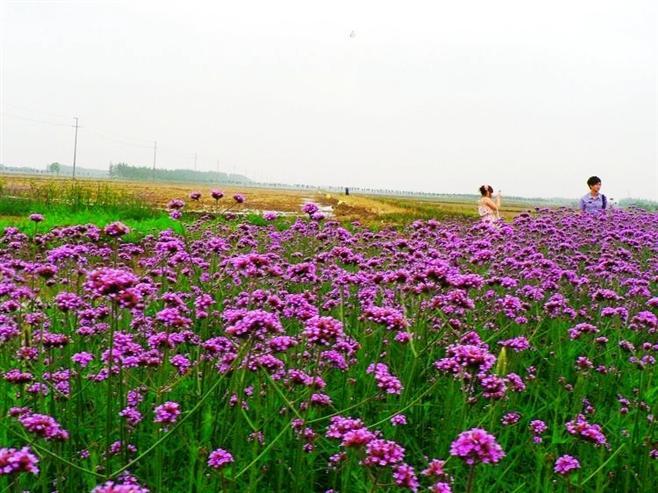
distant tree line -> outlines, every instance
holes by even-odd
[[[619,200],[619,206],[625,208],[631,207],[635,207],[640,208],[647,211],[658,211],[658,202],[642,199],[628,198]]]
[[[124,163],[110,164],[109,174],[111,178],[115,178],[140,181],[151,180],[171,182],[223,183],[248,183],[252,180],[242,175],[225,173],[213,171],[199,171],[184,169],[154,169],[150,167],[142,166],[135,166]]]

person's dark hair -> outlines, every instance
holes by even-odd
[[[480,192],[482,196],[486,196],[488,192],[493,194],[494,190],[493,189],[490,185],[482,185],[479,189]]]
[[[599,177],[595,176],[591,176],[587,181],[587,185],[590,187],[595,185],[599,183],[601,183],[601,179]]]

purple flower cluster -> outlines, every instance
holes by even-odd
[[[363,462],[368,466],[378,466],[383,467],[399,463],[404,459],[405,449],[395,442],[390,440],[378,439],[373,439],[366,444],[366,456]]]
[[[179,403],[168,401],[154,408],[154,412],[155,416],[153,421],[157,423],[167,424],[171,424],[176,422],[181,413]]]
[[[215,450],[210,453],[207,462],[208,466],[214,469],[220,469],[224,467],[229,464],[234,462],[234,459],[231,453],[223,449],[220,448]]]
[[[34,413],[27,409],[17,410],[17,417],[22,426],[28,431],[44,438],[47,440],[64,441],[69,439],[69,433],[52,417],[44,414]]]
[[[319,207],[314,203],[310,202],[306,202],[302,207],[302,212],[306,213],[310,216],[311,216],[319,211]]]
[[[554,465],[554,472],[561,475],[565,476],[570,474],[581,467],[579,461],[574,457],[570,455],[564,455],[557,458]]]
[[[506,456],[502,448],[497,442],[494,436],[489,433],[485,430],[480,428],[474,428],[467,431],[460,433],[456,440],[452,442],[450,449],[450,454],[460,458],[468,465],[473,465],[481,463],[496,463]]]
[[[368,366],[366,373],[373,374],[378,388],[388,394],[399,394],[403,391],[403,386],[398,378],[391,374],[387,365],[383,363],[376,363]]]
[[[30,473],[35,475],[39,473],[38,465],[39,461],[37,457],[34,455],[29,447],[24,447],[20,449],[10,448],[0,448],[0,475],[5,475],[16,474],[24,472]]]
[[[314,316],[306,322],[303,334],[309,342],[321,345],[328,346],[340,339],[344,337],[343,327],[341,322],[331,317],[324,317]]]
[[[490,229],[463,220],[417,221],[399,228],[367,227],[330,220],[322,222],[284,215],[274,223],[253,219],[236,221],[218,213],[218,204],[202,204],[201,192],[190,194],[191,205],[200,211],[173,228],[130,241],[119,241],[130,231],[124,224],[67,226],[43,232],[33,225],[29,236],[12,227],[0,233],[0,377],[10,409],[5,447],[0,450],[0,474],[42,473],[41,482],[66,493],[85,483],[83,469],[94,468],[105,476],[94,492],[147,491],[134,477],[110,475],[153,446],[153,437],[175,428],[174,437],[187,437],[173,448],[158,442],[163,488],[178,491],[186,487],[170,466],[187,467],[201,455],[214,481],[248,490],[251,477],[232,473],[244,470],[256,456],[272,459],[260,469],[264,481],[287,474],[287,457],[300,453],[313,475],[296,477],[302,490],[355,477],[373,483],[364,487],[449,492],[473,483],[462,473],[478,464],[508,462],[489,475],[506,474],[505,483],[519,485],[543,466],[525,456],[559,457],[564,451],[578,451],[578,459],[563,454],[552,467],[568,484],[581,462],[613,492],[642,480],[636,471],[656,472],[655,407],[654,383],[658,350],[658,216],[638,211],[615,211],[594,219],[560,210],[530,212]],[[439,436],[445,428],[457,431],[448,453],[461,461],[430,459],[448,452],[448,444]],[[64,478],[54,454],[63,455],[73,464]],[[232,445],[232,452],[207,447],[217,437]],[[33,479],[17,476],[0,479],[26,488]],[[186,204],[172,200],[168,210],[179,216]],[[315,220],[321,212],[310,203],[304,211]],[[141,466],[145,484],[153,485],[149,467]],[[22,447],[25,434],[35,441],[32,450]],[[565,423],[565,428],[548,429],[547,423]],[[218,202],[224,194],[213,190],[211,197]],[[487,482],[473,473],[478,488]],[[335,414],[349,408],[352,417]]]
[[[566,423],[566,430],[572,435],[578,436],[593,443],[598,446],[607,444],[607,440],[600,425],[596,424],[590,424],[585,416],[581,414],[579,414],[572,420]]]

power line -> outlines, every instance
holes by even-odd
[[[73,163],[72,178],[75,179],[76,167],[77,144],[78,129],[79,127],[78,122],[79,124],[79,119],[78,117],[74,117],[75,121],[75,135],[74,146]]]
[[[154,141],[153,168],[153,178],[155,181],[156,165],[157,145],[157,141]]]
[[[152,145],[146,144],[147,140],[125,138],[103,131],[91,127],[85,126],[86,131],[96,134],[106,140],[112,141],[124,145],[144,149],[153,147],[153,168],[154,176],[157,163],[158,144],[154,141]],[[0,112],[1,115],[26,121],[53,126],[66,127],[71,127],[72,125],[57,122],[49,120],[28,117],[12,113]],[[76,167],[77,163],[77,145],[78,129],[83,127],[79,126],[79,118],[74,116],[75,124],[74,146],[73,167],[73,177],[75,178]],[[172,153],[181,156],[189,156],[189,152],[184,152],[178,149],[171,148],[165,145],[164,147],[160,146],[160,151],[164,150],[166,154]],[[198,153],[194,153],[193,169],[198,172]],[[11,104],[7,104],[7,106],[12,106],[20,109],[22,107]],[[217,169],[219,172],[220,166],[219,161],[217,161]],[[23,108],[33,111],[30,108],[24,107]],[[181,167],[189,169],[187,165]],[[54,114],[49,114],[52,116],[59,116]]]
[[[12,113],[2,112],[1,115],[6,116],[32,122],[50,125],[53,126],[57,126],[70,127],[70,124],[57,123],[49,121],[20,116]]]
[[[4,105],[14,108],[20,111],[26,110],[32,113],[36,114],[40,114],[48,117],[49,118],[64,119],[68,119],[69,115],[47,112],[45,112],[42,110],[31,107],[19,105],[16,105],[12,103],[6,103],[5,101]]]

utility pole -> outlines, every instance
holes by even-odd
[[[72,179],[76,180],[75,179],[76,173],[76,168],[77,146],[77,139],[79,124],[78,126],[79,119],[78,117],[74,117],[75,123],[75,127],[74,125],[75,130],[74,149],[73,162]]]
[[[157,141],[154,141],[154,145],[153,162],[152,179],[155,180],[156,165],[157,147]]]

